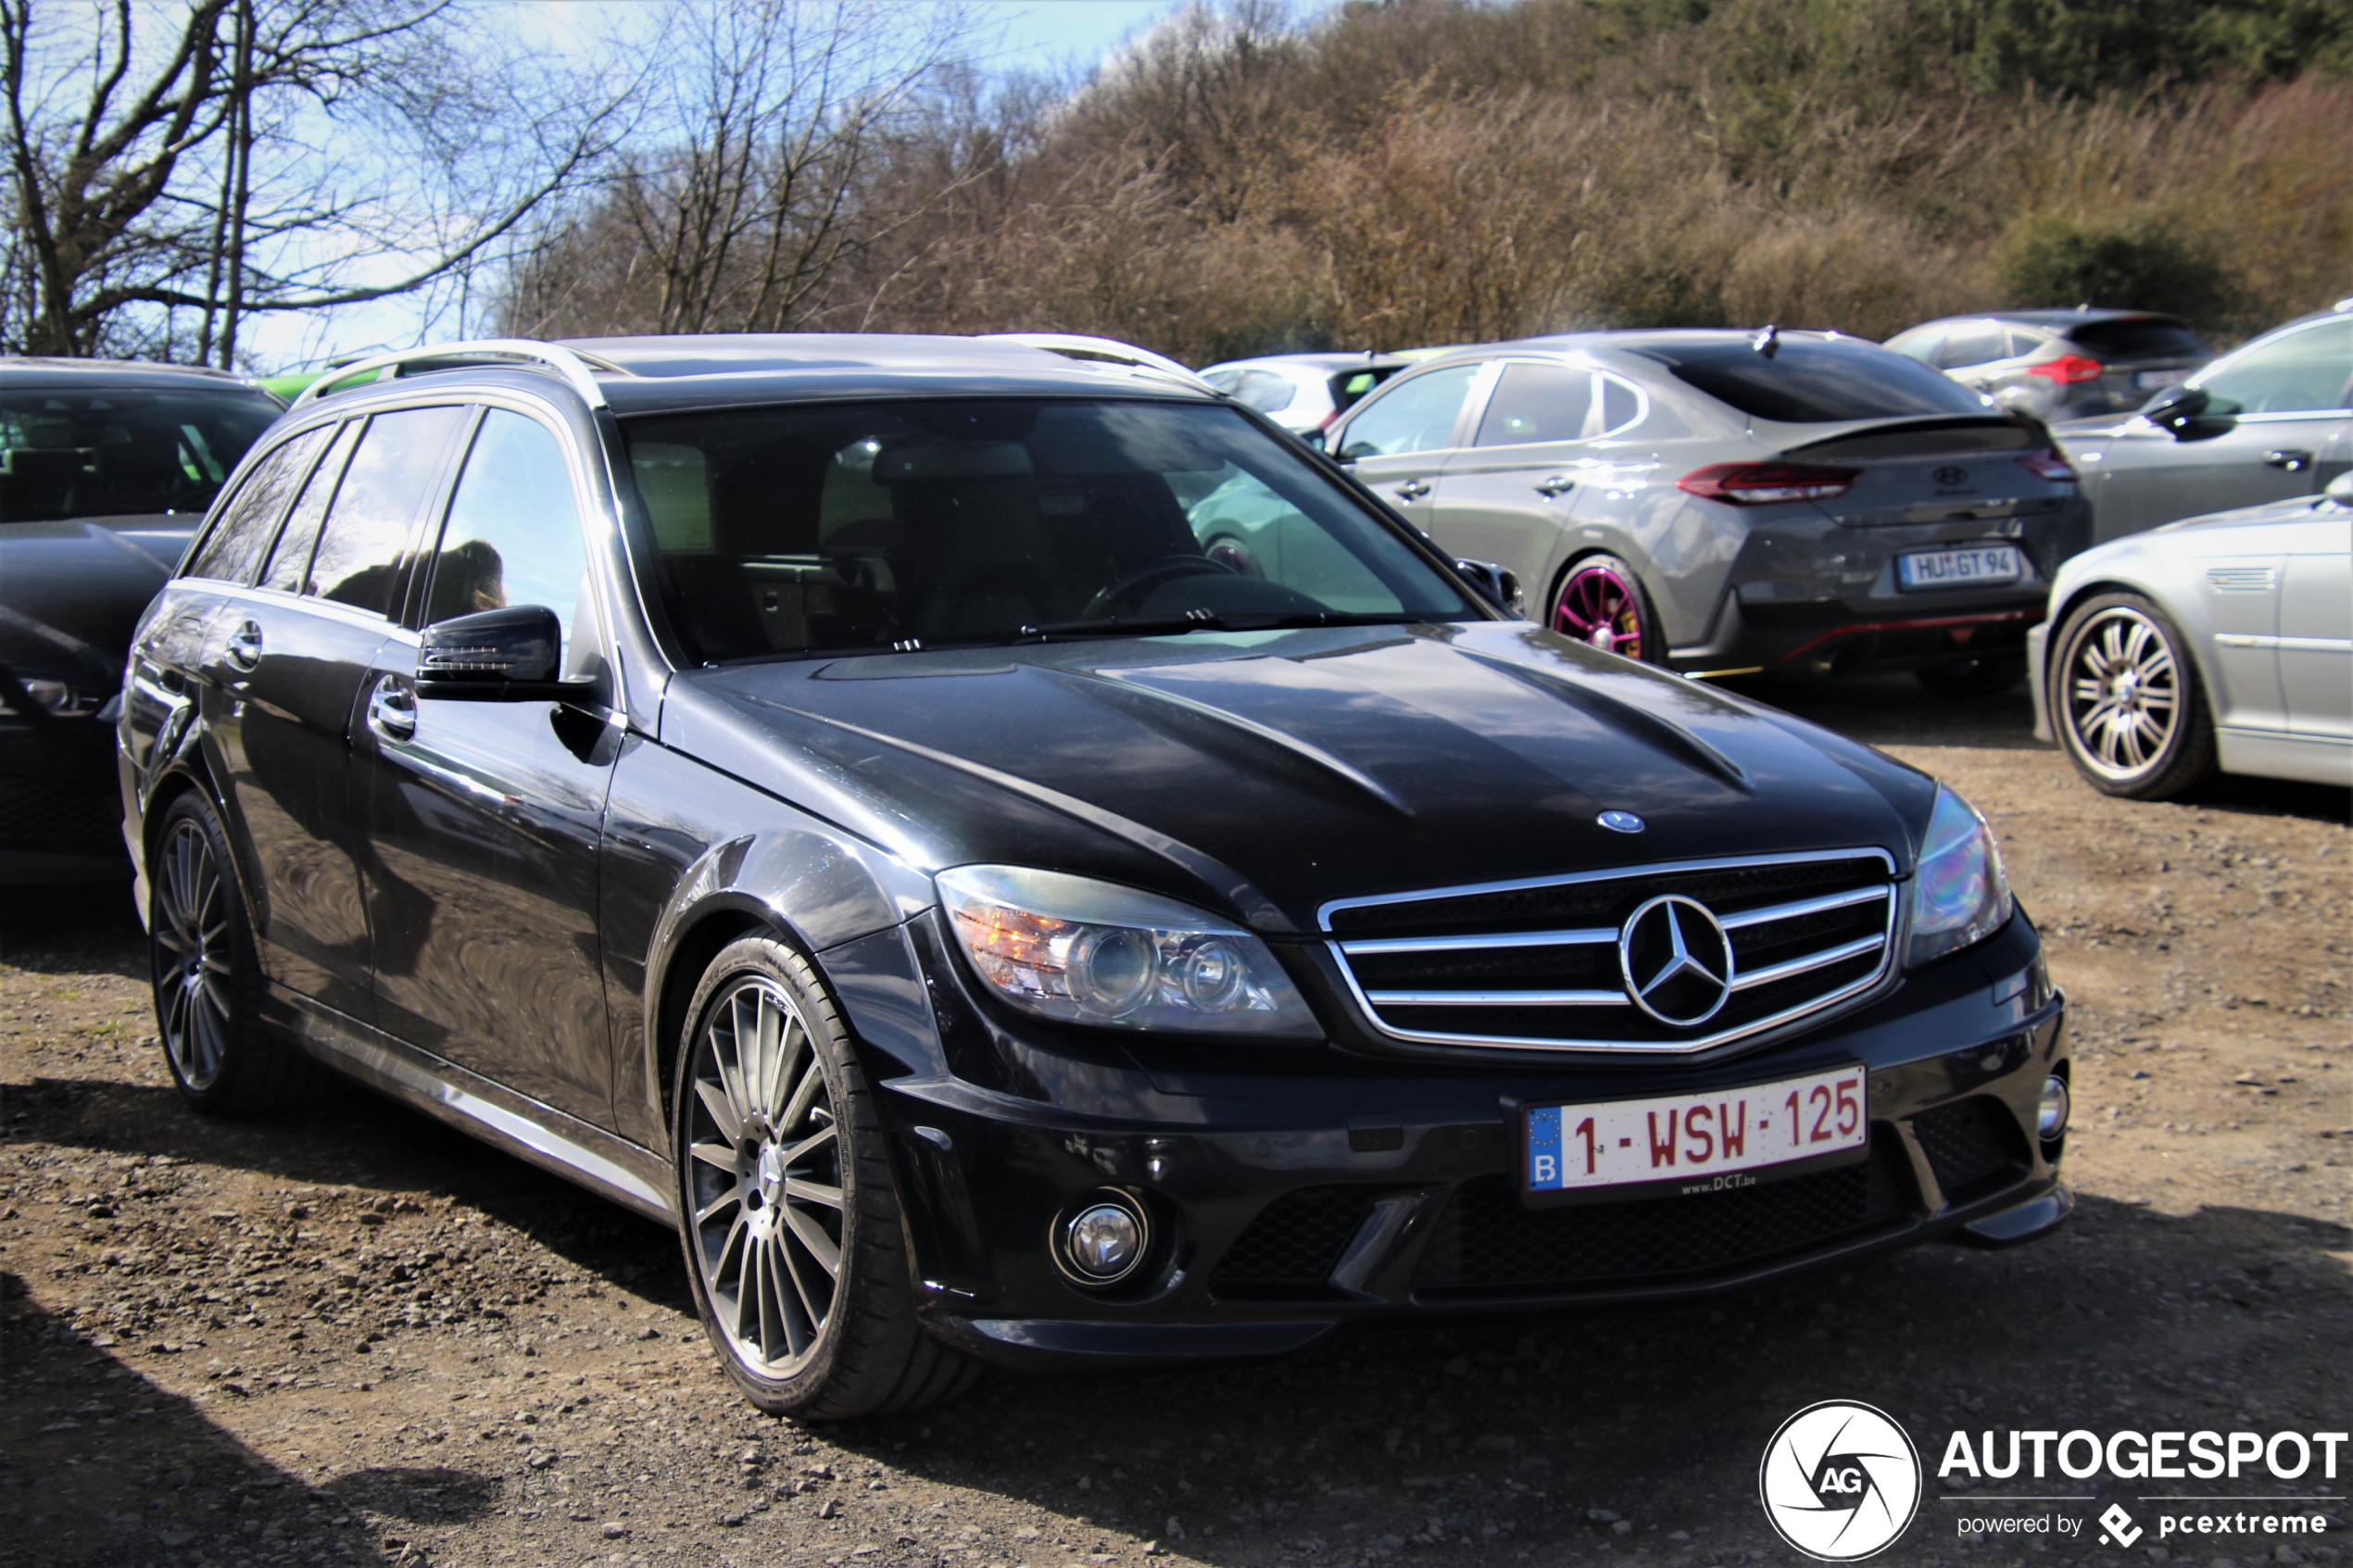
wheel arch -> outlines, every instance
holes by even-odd
[[[2221,688],[2211,667],[2205,640],[2163,595],[2144,582],[2120,576],[2105,576],[2070,588],[2064,601],[2051,603],[2045,619],[2048,628],[2045,662],[2040,678],[2046,689],[2057,671],[2063,651],[2059,639],[2070,616],[2090,601],[2106,594],[2128,594],[2144,600],[2166,617],[2180,634],[2212,713],[2216,713],[2214,699]],[[2057,709],[2051,709],[2054,727],[2058,721]]]

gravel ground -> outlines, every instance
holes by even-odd
[[[217,1124],[181,1109],[154,1047],[141,941],[120,890],[14,890],[0,912],[0,1564],[801,1563],[1035,1568],[1168,1558],[1225,1568],[1493,1562],[1796,1562],[1764,1524],[1754,1490],[1762,1445],[1786,1415],[1821,1398],[1864,1399],[1897,1416],[1933,1463],[1954,1429],[2346,1429],[2353,1333],[2347,1166],[2353,1150],[2347,793],[2228,781],[2194,804],[2145,806],[2096,797],[2026,731],[2022,696],[1933,705],[1899,679],[1766,693],[1950,780],[1988,813],[2074,1007],[2079,1092],[2067,1168],[2083,1201],[2070,1228],[2044,1244],[1995,1255],[1940,1247],[1675,1311],[1491,1317],[1345,1334],[1277,1365],[1109,1379],[992,1377],[955,1404],[905,1418],[810,1429],[760,1417],[733,1395],[698,1336],[672,1238],[614,1208],[355,1088],[284,1120]],[[2086,1539],[1957,1539],[1958,1501],[1931,1477],[1919,1520],[1885,1561],[2058,1563],[2123,1559]],[[2260,1548],[2183,1552],[2175,1562],[2251,1563]],[[2278,1561],[2337,1561],[2336,1544],[2308,1544]]]

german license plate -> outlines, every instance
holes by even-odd
[[[2024,575],[2022,558],[2015,546],[1998,545],[1913,552],[1896,557],[1899,587],[1906,590],[1947,589],[2016,581]]]
[[[1869,1133],[1865,1068],[1852,1066],[1749,1086],[1632,1100],[1534,1106],[1526,1111],[1522,1179],[1529,1198],[1567,1199],[1598,1192],[1623,1198],[1634,1189],[1692,1194],[1743,1187],[1810,1169],[1864,1159]]]
[[[2145,391],[2182,384],[2194,372],[2188,369],[2171,370],[2147,370],[2137,372],[2134,377],[2135,385]]]

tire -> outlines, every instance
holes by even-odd
[[[716,956],[694,995],[673,1085],[673,1140],[686,1267],[706,1332],[731,1378],[761,1411],[810,1421],[907,1411],[954,1396],[978,1378],[979,1369],[931,1337],[916,1322],[912,1273],[873,1091],[849,1045],[839,1016],[806,959],[769,937],[744,937]]]
[[[1992,696],[2007,690],[2026,675],[2024,658],[2013,653],[1950,657],[1914,670],[1915,679],[1931,693],[1948,699]]]
[[[167,808],[149,859],[149,939],[151,984],[166,1064],[182,1097],[201,1112],[235,1115],[277,1110],[308,1097],[317,1087],[321,1071],[293,1042],[263,1027],[259,1016],[264,983],[250,920],[219,818],[200,792],[178,796]]]
[[[1635,570],[1622,559],[1605,553],[1580,558],[1567,568],[1554,596],[1547,624],[1555,632],[1573,640],[1649,663],[1665,663],[1667,655],[1665,639],[1655,610]]]
[[[2047,709],[2070,760],[2088,784],[2104,794],[2143,800],[2169,799],[2196,786],[2214,771],[2217,753],[2210,713],[2186,641],[2168,617],[2150,601],[2132,593],[2113,593],[2094,597],[2070,613],[2053,644],[2056,653],[2047,671]]]

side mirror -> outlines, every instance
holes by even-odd
[[[453,618],[427,626],[421,636],[416,680],[420,696],[480,700],[565,699],[584,695],[589,683],[557,681],[562,633],[554,610],[539,606],[505,607]]]
[[[2347,469],[2334,476],[2322,490],[2322,495],[2341,508],[2353,509],[2353,469]]]
[[[2211,402],[2210,395],[2205,389],[2183,385],[2172,388],[2154,397],[2141,411],[2141,416],[2180,439],[2186,428],[2205,411]]]
[[[1522,590],[1516,574],[1493,563],[1458,557],[1453,563],[1456,570],[1483,599],[1514,619],[1526,619]]]

